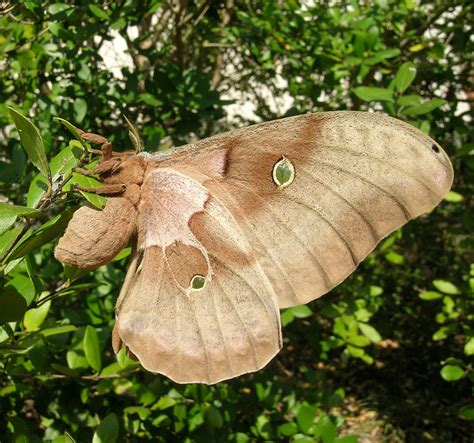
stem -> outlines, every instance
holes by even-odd
[[[17,235],[13,241],[8,247],[5,251],[0,257],[0,263],[4,263],[3,262],[17,244],[26,233],[29,229],[31,225],[31,219],[27,219],[22,229]]]

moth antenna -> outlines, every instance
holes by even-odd
[[[141,151],[143,146],[142,147],[142,143],[140,135],[138,130],[131,122],[126,116],[125,114],[122,114],[126,122],[129,129],[129,136],[135,148],[135,152],[137,153]]]

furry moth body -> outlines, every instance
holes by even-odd
[[[277,354],[282,345],[279,309],[306,303],[326,293],[345,279],[384,237],[413,218],[434,208],[448,191],[453,179],[452,167],[447,156],[437,143],[410,125],[380,114],[357,112],[333,112],[299,116],[256,125],[222,134],[166,153],[116,156],[104,161],[96,171],[104,184],[104,193],[110,196],[102,212],[84,206],[75,213],[55,251],[59,261],[90,270],[108,262],[132,239],[135,246],[123,287],[117,301],[114,350],[126,345],[148,371],[161,373],[180,383],[200,382],[209,384],[261,369]]]

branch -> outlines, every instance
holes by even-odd
[[[211,81],[211,88],[216,89],[222,78],[223,52],[221,49],[218,49],[215,62],[212,80]],[[220,24],[220,33],[221,39],[224,35],[225,28],[228,24],[230,22],[234,6],[234,0],[226,0],[226,5],[223,11],[222,20]]]
[[[202,3],[198,10],[194,13],[189,14],[181,20],[180,25],[183,26],[192,20],[193,20],[193,27],[197,25],[202,19],[204,17],[210,6],[210,1],[208,0]]]

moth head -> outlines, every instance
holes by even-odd
[[[141,185],[143,181],[146,164],[143,158],[136,155],[125,154],[119,157],[115,157],[102,163],[99,167],[104,170],[99,174],[103,182],[113,184],[113,183],[134,184]]]

